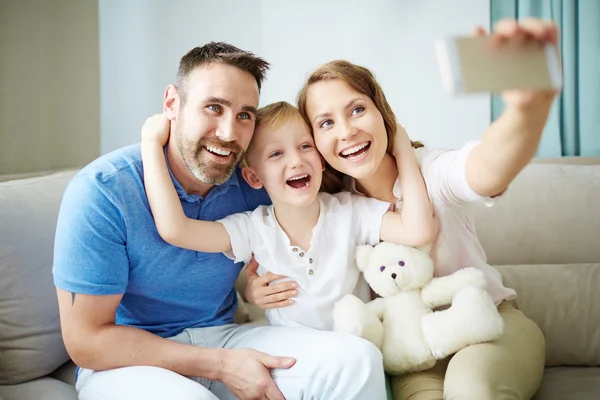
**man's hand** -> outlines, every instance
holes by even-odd
[[[245,290],[245,296],[248,302],[253,305],[262,309],[282,308],[294,304],[291,298],[297,295],[297,283],[292,281],[283,282],[270,285],[271,282],[287,278],[286,276],[278,275],[268,272],[260,277],[257,273],[258,263],[253,259],[246,267],[246,274],[247,280]]]
[[[294,358],[286,357],[276,357],[250,349],[243,349],[241,350],[224,350],[226,355],[221,362],[222,367],[217,378],[227,386],[231,393],[241,400],[286,400],[277,387],[270,373],[270,369],[286,369],[292,367],[296,361]]]
[[[523,44],[528,43],[536,42],[540,45],[552,44],[556,47],[558,38],[558,29],[555,22],[531,18],[518,21],[511,19],[504,19],[497,22],[494,27],[492,34],[494,44],[500,47],[509,41]],[[529,110],[535,106],[539,106],[543,108],[550,107],[558,91],[556,90],[541,91],[537,90],[507,90],[502,93],[502,98],[507,108],[524,111]],[[473,33],[477,36],[485,36],[487,32],[478,26]]]
[[[170,120],[166,118],[165,114],[156,114],[147,119],[144,124],[142,128],[141,134],[143,142],[149,142],[154,141],[160,143],[161,146],[164,146],[167,142],[169,138],[170,132]]]

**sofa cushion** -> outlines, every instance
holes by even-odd
[[[47,377],[37,379],[14,385],[4,386],[0,386],[0,396],[5,400],[78,400],[76,391],[74,387],[58,380]]]
[[[586,160],[588,164],[595,161],[598,165],[568,165],[566,160],[559,164],[552,163],[548,160],[541,160],[526,167],[510,186],[506,193],[498,199],[494,207],[474,207],[478,237],[486,252],[489,262],[493,264],[542,264],[591,263],[600,262],[600,246],[598,246],[598,235],[600,228],[600,157]]]
[[[498,266],[505,285],[514,288],[517,292],[516,306],[541,327],[546,339],[546,366],[600,366],[600,263],[592,264],[544,265],[518,265]]]
[[[0,384],[5,385],[19,383],[46,375],[67,361],[68,357],[61,336],[57,300],[52,277],[53,242],[58,211],[64,189],[76,171],[67,171],[41,177],[0,183]]]
[[[553,367],[545,370],[541,385],[533,400],[590,400],[600,398],[600,368],[588,367]]]
[[[48,376],[58,380],[64,382],[73,386],[76,384],[75,379],[76,365],[70,360],[61,366],[56,370],[50,374]]]

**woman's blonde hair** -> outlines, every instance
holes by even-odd
[[[394,140],[397,129],[396,117],[389,104],[381,87],[373,75],[368,69],[344,60],[335,60],[323,65],[313,72],[299,93],[297,98],[298,110],[314,135],[311,124],[306,111],[307,94],[311,87],[318,82],[328,80],[338,79],[344,82],[360,93],[369,97],[373,102],[381,114],[383,118],[388,140],[387,153],[392,154]],[[330,193],[335,193],[341,191],[344,187],[342,181],[344,174],[334,169],[327,164],[323,177],[323,182],[322,189]],[[412,142],[413,148],[423,147],[423,144],[419,142]]]

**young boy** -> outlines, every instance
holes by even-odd
[[[324,162],[315,147],[310,130],[295,107],[280,101],[259,110],[253,138],[248,148],[242,173],[245,180],[255,189],[265,188],[272,201],[272,206],[260,206],[254,211],[232,215],[215,222],[190,219],[184,214],[166,166],[163,148],[169,137],[163,120],[151,119],[142,130],[142,154],[146,189],[159,234],[172,245],[202,252],[223,252],[236,261],[248,261],[253,255],[259,264],[259,275],[267,271],[288,277],[298,283],[298,294],[293,305],[283,308],[266,310],[267,318],[272,325],[312,327],[318,329],[331,330],[333,326],[332,313],[335,302],[348,293],[355,293],[365,301],[370,300],[370,293],[355,264],[355,248],[361,244],[374,245],[382,240],[413,246],[421,246],[432,241],[434,232],[431,208],[427,206],[419,219],[419,226],[412,226],[404,222],[401,214],[389,211],[389,203],[345,192],[333,195],[319,191],[322,181]],[[422,199],[427,199],[425,188],[412,185],[404,192],[404,196],[418,196]],[[406,173],[418,172],[418,168],[407,168],[408,172],[399,171],[401,181]],[[227,152],[213,155],[227,161]],[[407,139],[400,144],[411,147]],[[414,212],[405,208],[402,213]]]

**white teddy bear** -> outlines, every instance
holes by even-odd
[[[366,304],[353,295],[347,295],[334,306],[334,330],[350,333],[364,338],[372,342],[382,350],[385,371],[393,375],[430,369],[438,361],[469,345],[498,339],[503,334],[504,324],[492,299],[485,290],[486,281],[482,272],[475,268],[465,268],[445,277],[433,278],[434,265],[428,251],[386,242],[382,242],[374,247],[366,245],[357,248],[357,264],[372,289],[381,297]],[[432,310],[451,303],[451,307],[441,311]]]

